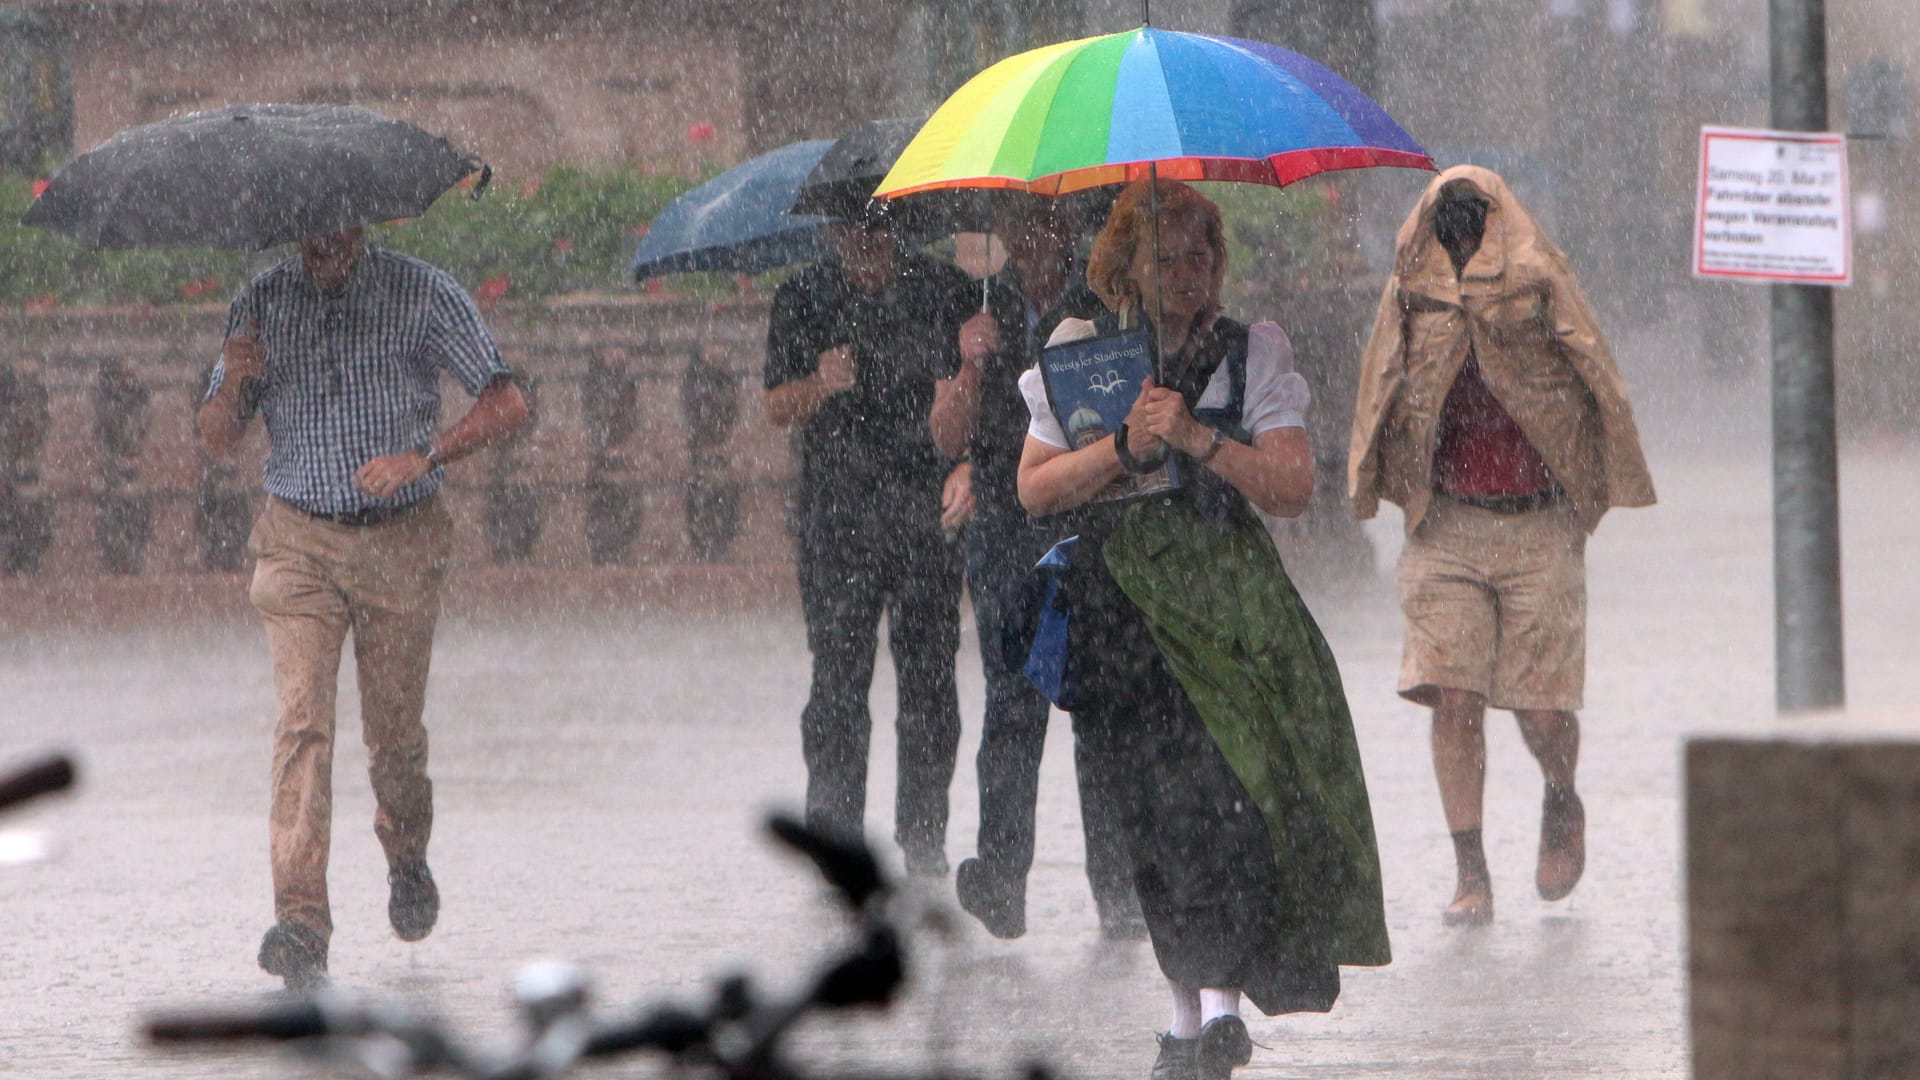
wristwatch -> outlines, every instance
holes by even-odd
[[[238,399],[236,403],[236,416],[243,421],[251,418],[257,413],[262,399],[265,393],[265,385],[261,379],[253,377],[243,377],[238,384]]]
[[[1228,440],[1227,436],[1221,429],[1213,428],[1209,444],[1205,451],[1194,459],[1198,464],[1205,465],[1213,459]]]
[[[432,441],[428,440],[415,448],[415,452],[420,454],[426,461],[430,470],[442,465],[437,455]]]

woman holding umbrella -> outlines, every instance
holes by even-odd
[[[1189,186],[1139,181],[1122,193],[1093,248],[1087,279],[1113,312],[1091,324],[1070,320],[1055,339],[1147,324],[1160,339],[1160,386],[1149,381],[1119,432],[1071,450],[1036,369],[1021,378],[1031,417],[1018,474],[1019,499],[1035,515],[1077,514],[1080,536],[1069,577],[1075,657],[1084,661],[1080,737],[1105,743],[1108,759],[1123,763],[1116,776],[1141,905],[1174,1004],[1152,1073],[1156,1080],[1219,1080],[1250,1060],[1252,1043],[1237,1008],[1243,994],[1267,1014],[1329,1010],[1339,992],[1339,965],[1381,965],[1389,960],[1377,856],[1365,784],[1337,667],[1252,508],[1290,517],[1303,511],[1313,490],[1314,466],[1303,422],[1311,396],[1282,330],[1271,322],[1243,325],[1220,312],[1227,253],[1218,209]],[[1191,479],[1176,496],[1090,505],[1120,475],[1153,467],[1173,454]]]

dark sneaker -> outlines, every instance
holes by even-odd
[[[397,936],[405,942],[416,942],[425,938],[435,926],[440,905],[438,890],[427,864],[423,861],[390,871],[388,878],[390,889],[389,914],[391,924]]]
[[[268,973],[282,978],[288,991],[304,992],[325,985],[327,978],[327,945],[317,932],[303,925],[283,922],[274,924],[264,935],[258,953],[258,965]]]
[[[1251,1057],[1252,1041],[1243,1020],[1238,1015],[1226,1014],[1207,1022],[1201,1029],[1196,1054],[1196,1075],[1199,1080],[1228,1080],[1234,1068],[1248,1063]]]
[[[1025,880],[995,872],[988,864],[976,857],[963,860],[956,871],[955,886],[956,897],[962,908],[978,919],[993,937],[1014,940],[1025,933],[1024,899]]]
[[[1150,1080],[1197,1080],[1197,1051],[1200,1040],[1177,1038],[1169,1034],[1157,1035],[1159,1042],[1159,1053],[1150,1072]]]

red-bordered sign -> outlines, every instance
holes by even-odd
[[[1697,276],[1768,282],[1789,282],[1846,285],[1851,283],[1851,227],[1845,136],[1840,134],[1702,127],[1699,184],[1694,237],[1694,272]]]

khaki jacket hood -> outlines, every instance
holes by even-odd
[[[1655,498],[1623,381],[1564,254],[1547,239],[1498,174],[1469,164],[1448,169],[1433,180],[1398,232],[1394,270],[1382,296],[1363,359],[1349,457],[1349,494],[1357,518],[1371,518],[1383,498],[1402,507],[1411,536],[1432,499],[1434,458],[1442,405],[1471,352],[1487,385],[1542,457],[1588,532],[1611,506],[1651,506]],[[1435,233],[1435,216],[1442,192],[1462,184],[1489,203],[1481,246],[1458,275]]]

